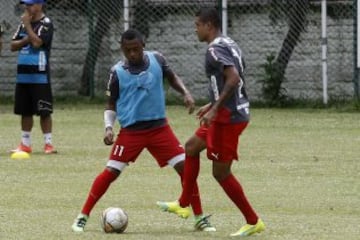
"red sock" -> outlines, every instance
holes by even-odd
[[[203,213],[202,209],[200,196],[198,186],[196,182],[195,183],[195,184],[192,195],[191,196],[191,204],[193,211],[193,212],[195,216],[200,215]],[[183,178],[184,173],[180,173],[181,182],[183,183],[184,177]]]
[[[200,155],[192,157],[193,156],[186,156],[185,163],[184,163],[183,184],[183,188],[182,193],[179,199],[180,206],[185,207],[190,205],[190,203],[193,204],[197,204],[192,202],[193,198],[193,193],[198,195],[199,197],[199,192],[198,187],[196,181],[199,173],[200,161]],[[200,201],[200,196],[199,198],[199,203]],[[192,206],[195,207],[196,209],[196,206]]]
[[[95,205],[96,203],[103,195],[107,190],[111,183],[116,179],[118,175],[106,169],[103,172],[96,177],[93,183],[87,199],[83,207],[82,212],[82,213],[87,215],[89,216],[91,211]]]
[[[248,224],[249,224],[253,225],[257,223],[258,217],[248,201],[244,193],[241,185],[237,180],[231,173],[230,175],[221,181],[219,183],[225,192],[228,196],[235,204],[237,206],[244,216]]]

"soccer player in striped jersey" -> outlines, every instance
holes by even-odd
[[[53,25],[50,19],[43,13],[43,6],[46,0],[22,0],[20,3],[25,5],[25,10],[21,18],[21,22],[14,35],[11,44],[11,51],[19,51],[18,59],[15,95],[14,113],[21,116],[21,128],[22,132],[20,145],[12,151],[23,151],[31,153],[32,151],[30,134],[33,126],[33,115],[40,116],[40,124],[44,137],[44,152],[48,154],[57,153],[52,144],[52,127],[53,99],[50,80],[50,65],[49,61],[53,35]]]

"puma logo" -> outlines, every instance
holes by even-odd
[[[219,153],[213,153],[212,151],[211,156],[212,156],[216,159],[218,160],[219,158]]]

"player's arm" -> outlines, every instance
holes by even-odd
[[[242,81],[238,71],[234,64],[230,59],[227,52],[221,47],[216,48],[215,46],[208,49],[206,57],[210,64],[221,71],[222,71],[224,83],[224,86],[222,90],[219,94],[219,96],[211,106],[211,107],[203,116],[200,120],[200,123],[209,126],[212,120],[216,115],[218,111],[225,103],[234,93],[238,88],[240,82]]]
[[[200,107],[197,112],[196,115],[198,119],[201,119],[204,115],[205,114],[210,110],[212,104],[210,103],[212,102],[208,103]]]
[[[22,24],[20,24],[17,29],[17,30],[14,35],[11,42],[10,46],[10,50],[13,51],[17,51],[21,49],[25,46],[29,44],[30,42],[28,37],[20,37],[19,34],[20,33]]]
[[[11,51],[18,51],[30,43],[29,39],[27,36],[21,39],[16,40],[12,40],[10,48],[11,46]]]
[[[184,98],[184,103],[185,105],[188,109],[189,114],[190,114],[194,111],[195,107],[195,102],[191,94],[184,84],[180,77],[178,75],[171,71],[166,76],[166,78],[169,82],[172,88],[174,89],[181,94]]]
[[[188,109],[190,114],[194,111],[195,107],[195,102],[190,92],[186,87],[183,82],[181,78],[171,69],[167,63],[166,59],[159,53],[156,56],[156,57],[162,67],[164,77],[169,83],[172,88],[181,94],[184,98],[184,103],[185,105]]]
[[[219,95],[219,98],[213,103],[209,109],[203,116],[200,121],[200,124],[204,124],[207,126],[209,126],[212,120],[216,115],[218,111],[225,103],[234,93],[238,88],[239,82],[240,84],[241,79],[235,66],[224,66],[223,72],[224,78],[225,83],[222,91]]]
[[[228,98],[230,98],[238,88],[240,82],[242,81],[237,70],[235,66],[224,66],[223,74],[224,76],[224,80],[225,84],[223,89],[219,96],[218,100],[211,107],[217,110],[222,107]]]
[[[107,86],[106,94],[107,96],[107,101],[104,112],[104,127],[105,125],[104,144],[109,145],[113,144],[114,135],[113,128],[116,118],[116,99],[118,98],[119,94],[119,81],[118,81],[116,73],[113,71],[111,71],[109,79]]]
[[[43,42],[43,40],[36,34],[32,28],[31,23],[32,16],[30,15],[28,10],[26,8],[21,18],[23,22],[24,26],[25,29],[28,35],[28,39],[31,44],[34,48],[38,48],[42,46]],[[41,28],[43,27],[42,25]]]

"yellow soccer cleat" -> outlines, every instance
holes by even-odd
[[[261,219],[259,218],[256,224],[254,225],[247,224],[240,228],[237,232],[231,234],[229,235],[233,237],[238,236],[248,236],[252,235],[256,233],[259,233],[265,230],[265,225]]]
[[[168,212],[177,214],[179,217],[187,219],[190,215],[190,211],[189,207],[184,207],[186,208],[181,207],[178,201],[170,202],[168,202],[158,201],[157,204],[160,208],[162,210]]]

